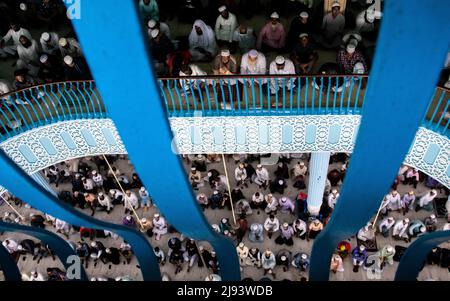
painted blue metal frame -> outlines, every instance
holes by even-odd
[[[425,6],[421,0],[414,1],[385,1],[385,11],[370,81],[367,89],[362,120],[351,163],[345,179],[345,183],[341,191],[341,196],[330,221],[313,246],[310,275],[311,280],[327,280],[329,276],[329,263],[339,241],[351,237],[372,218],[384,196],[388,191],[407,152],[429,104],[425,99],[430,99],[440,71],[440,67],[448,49],[449,41],[442,37],[450,37],[450,28],[448,24],[448,11],[450,11],[450,2],[436,0],[428,1]],[[421,244],[417,244],[418,249],[410,249],[417,254],[414,260],[421,261],[428,248]],[[411,267],[407,271],[417,275],[417,266]],[[410,22],[412,16],[425,22]],[[400,276],[406,274],[400,269],[397,280],[403,280]],[[402,112],[402,116],[408,116],[408,118],[400,118],[397,112]],[[378,164],[373,164],[373,159],[378,160]],[[426,39],[426,44],[422,43]]]
[[[209,241],[216,251],[220,264],[220,273],[223,280],[240,280],[240,273],[237,255],[232,241],[214,232],[203,215],[192,192],[179,158],[171,149],[172,135],[166,112],[155,77],[145,41],[147,37],[142,28],[136,5],[133,1],[111,0],[106,11],[103,3],[94,1],[83,7],[82,11],[83,19],[73,21],[85,54],[108,111],[116,125],[126,146],[129,156],[142,180],[147,186],[158,207],[171,224],[179,231],[194,239]],[[111,17],[120,15],[125,16],[114,30],[106,30],[111,23]],[[188,107],[188,111],[193,109]]]

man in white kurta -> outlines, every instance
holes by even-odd
[[[165,219],[158,214],[155,214],[153,219],[152,221],[154,226],[153,231],[156,237],[154,238],[158,241],[160,240],[162,235],[165,235],[168,231],[167,225]]]
[[[265,75],[267,72],[267,66],[266,59],[263,53],[253,49],[246,53],[242,56],[241,61],[240,73],[243,75]],[[254,78],[253,83],[254,86],[260,84],[264,84],[268,81],[265,79],[260,80]],[[251,88],[252,81],[247,79],[247,85]],[[244,80],[239,80],[242,82]]]
[[[268,237],[271,238],[273,234],[279,230],[279,220],[274,215],[270,215],[265,221],[264,224],[264,228],[268,233]]]
[[[420,198],[418,206],[416,207],[416,211],[421,210],[419,209],[424,209],[428,211],[432,211],[433,209],[433,201],[437,195],[437,191],[433,189],[424,195]]]
[[[133,209],[137,209],[139,205],[139,200],[136,194],[133,192],[129,190],[127,190],[125,196],[125,204],[124,202],[125,210],[125,214],[128,211],[132,212]]]
[[[44,32],[41,36],[40,41],[41,47],[43,52],[50,55],[58,55],[60,54],[59,41],[59,37],[57,33],[53,32]]]
[[[394,226],[393,231],[393,237],[397,239],[402,239],[406,241],[407,242],[409,242],[409,238],[408,235],[407,230],[409,226],[409,220],[407,217],[406,219],[398,221]]]
[[[32,38],[30,32],[26,29],[20,27],[16,24],[12,23],[10,25],[10,29],[7,33],[0,41],[0,57],[5,57],[8,55],[15,55],[17,52],[17,47],[20,43],[20,41],[19,40],[21,36],[24,36],[31,40]],[[13,43],[7,44],[11,41]]]
[[[203,71],[200,67],[194,64],[190,64],[188,65],[182,66],[180,71],[179,74],[180,77],[190,77],[188,78],[207,75],[207,73]],[[180,79],[180,84],[182,88],[182,91],[191,91],[191,86],[192,84],[192,89],[197,90],[199,85],[204,83],[207,81],[204,79],[198,79],[194,80],[190,79]]]
[[[268,214],[272,213],[276,213],[276,212],[278,208],[278,200],[271,194],[269,194],[265,196],[266,205],[265,212]]]
[[[216,21],[215,28],[215,32],[217,40],[220,46],[226,45],[231,46],[233,39],[233,35],[235,30],[238,26],[238,24],[236,16],[227,10],[226,6],[221,6],[219,9],[220,14]]]
[[[267,188],[270,179],[269,176],[268,170],[265,168],[260,164],[259,163],[255,172],[253,181],[261,188],[263,188],[261,187]]]
[[[247,185],[245,182],[247,178],[247,174],[244,164],[240,163],[238,167],[236,167],[235,172],[235,179],[237,183],[237,186],[244,185],[244,184]]]
[[[328,205],[331,209],[335,209],[334,208],[338,199],[340,195],[336,189],[333,189],[331,193],[328,197]]]
[[[17,69],[27,69],[29,74],[32,76],[37,76],[39,69],[39,50],[38,43],[34,40],[30,39],[24,35],[19,38],[20,43],[17,46],[17,53],[19,58],[17,61]]]
[[[269,73],[271,75],[295,75],[295,67],[293,63],[290,59],[287,59],[282,56],[277,56],[275,60],[270,64]],[[276,94],[285,85],[287,89],[291,89],[295,88],[294,79],[286,78],[281,79],[274,78],[270,80],[271,93]]]
[[[73,38],[60,38],[59,43],[60,50],[61,54],[62,57],[69,56],[73,58],[81,57],[82,56],[82,52],[81,47],[77,40]]]
[[[400,194],[395,190],[392,191],[392,192],[386,195],[386,202],[388,202],[387,208],[390,210],[394,210],[394,211],[398,210],[403,207],[402,206]]]
[[[379,227],[379,231],[384,237],[388,237],[389,235],[390,229],[394,226],[395,222],[395,219],[392,217],[387,217],[380,222]]]

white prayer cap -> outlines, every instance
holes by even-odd
[[[48,42],[50,39],[50,34],[48,32],[44,32],[44,34],[43,32],[41,36],[42,40],[44,40],[46,42]]]
[[[68,43],[66,38],[62,38],[59,40],[59,44],[62,48],[63,47],[67,46]]]
[[[98,195],[99,196],[103,196],[105,194],[103,192],[99,192]]]
[[[437,194],[437,191],[434,189],[430,191],[434,194]]]
[[[390,252],[390,253],[394,251],[394,248],[392,246],[388,245],[387,247],[387,251]]]
[[[219,193],[216,189],[213,193],[215,195],[217,195]]]
[[[27,9],[27,5],[24,3],[20,3],[20,5],[19,6],[22,11],[26,11]]]
[[[394,220],[394,217],[388,217],[388,220]]]
[[[279,19],[279,14],[277,12],[273,12],[270,17],[270,18],[275,19]]]
[[[306,12],[302,12],[298,15],[302,18],[308,18],[309,16],[310,15]]]
[[[97,172],[98,171],[94,170],[93,169],[92,174],[96,175],[94,174],[97,174]]]
[[[91,242],[91,247],[95,247],[96,246],[96,242]]]
[[[262,166],[263,165],[259,164],[258,163],[257,168],[262,168]]]
[[[275,63],[278,65],[283,65],[285,62],[285,58],[282,56],[277,56],[275,60]]]
[[[146,218],[142,218],[141,221],[142,223],[146,223],[147,221],[147,219]]]
[[[227,57],[230,56],[230,51],[231,50],[225,49],[221,51],[221,56]]]
[[[11,214],[9,212],[5,212],[4,215],[6,217],[7,217]],[[31,214],[30,215],[31,217]]]
[[[409,218],[405,218],[404,221],[404,222],[409,223],[410,219],[409,221]]]
[[[89,195],[86,191],[83,195],[85,196],[85,197]]]
[[[140,190],[141,192],[145,192],[145,187],[141,187]]]
[[[48,61],[48,55],[44,54],[43,53],[40,57],[40,62],[44,64],[45,63]]]
[[[333,189],[332,192],[334,194],[336,194],[338,191],[335,189]]]
[[[300,166],[304,166],[306,164],[302,161],[300,161],[299,164]]]
[[[160,217],[160,214],[156,213],[155,215],[154,213],[154,218],[156,218]]]
[[[436,219],[436,218],[435,214],[431,214],[433,215],[430,215],[431,220],[432,219]]]
[[[286,256],[282,255],[284,256],[281,256],[281,259],[282,261],[286,261],[287,257],[286,259]]]
[[[192,171],[196,171],[196,167],[192,167],[191,169]]]
[[[254,49],[253,49],[249,51],[249,56],[253,58],[259,57],[258,56],[258,51]]]
[[[336,7],[340,7],[340,3],[337,1],[336,1],[332,4],[332,8]]]
[[[131,221],[132,218],[129,214],[127,217],[126,215],[126,220]]]
[[[158,35],[160,31],[158,30],[160,29],[153,29],[151,32],[151,36],[152,38],[156,38]]]
[[[285,228],[286,228],[290,225],[288,223],[284,223],[283,226]]]
[[[287,198],[283,196],[281,199],[282,201],[286,201],[287,199]]]
[[[426,230],[425,226],[421,226],[420,228],[420,232],[423,233],[427,232],[426,231]]]
[[[251,230],[254,231],[258,230],[258,225],[256,224],[252,224],[251,226]]]
[[[209,177],[211,177],[212,176],[212,172],[208,172],[207,175]]]
[[[22,244],[21,246],[20,244],[17,248],[19,249],[17,250],[21,250],[19,251],[23,250]]]
[[[110,189],[109,192],[111,195],[114,194],[115,191],[112,189]]]
[[[363,74],[365,73],[365,69],[363,64],[361,62],[357,62],[359,63],[356,63],[353,69],[353,73],[356,74]]]
[[[301,258],[305,260],[306,258],[307,260],[307,255],[306,254],[302,254],[301,257]]]
[[[283,185],[284,181],[283,183],[283,180],[279,180],[278,183],[279,185]]]
[[[217,252],[213,251],[212,250],[211,255],[216,255],[216,253]]]
[[[361,251],[365,250],[365,246],[364,245],[360,245],[359,248]]]
[[[346,51],[349,53],[353,53],[355,52],[356,46],[353,44],[349,43],[346,48]]]
[[[299,38],[307,37],[310,36],[306,33],[301,33],[299,36]]]
[[[239,247],[242,248],[244,247],[244,243],[240,242],[242,243],[239,243]]]
[[[224,218],[220,221],[223,223],[227,223],[228,220],[225,218]]]
[[[156,26],[156,21],[152,19],[150,21],[149,19],[148,26],[151,30],[152,29]]]
[[[223,6],[220,6],[218,10],[220,13],[224,12],[227,8],[224,4]]]
[[[64,63],[68,65],[74,64],[73,63],[73,58],[70,56],[68,55],[64,57]]]

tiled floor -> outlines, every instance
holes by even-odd
[[[137,262],[133,260],[130,265],[122,265],[114,266],[110,269],[100,262],[96,268],[91,264],[87,270],[90,277],[99,276],[117,277],[123,275],[129,275],[137,280],[142,279],[139,270],[136,266]],[[169,262],[160,269],[173,280],[203,280],[208,273],[207,269],[194,268],[187,274],[187,263],[179,274],[174,275],[175,268]],[[353,274],[350,259],[344,260],[345,272],[330,275],[330,280],[368,280],[366,273],[362,271]],[[22,271],[28,273],[35,268],[44,273],[47,266],[57,266],[62,267],[58,260],[53,262],[51,258],[45,259],[37,266],[29,257],[25,261],[19,259],[19,266]],[[427,266],[420,275],[419,280],[431,279],[436,280],[450,280],[450,274],[447,269],[433,266]],[[243,242],[249,247],[255,246],[262,250],[269,248],[276,254],[280,249],[285,248],[274,243],[275,236],[271,239],[265,238],[264,243],[252,243],[245,237]],[[216,210],[206,209],[205,215],[210,223],[219,223],[223,216],[232,219],[231,211],[226,209]],[[101,219],[116,223],[120,223],[124,215],[122,206],[117,206],[110,215],[102,212],[96,213],[95,217]],[[292,267],[285,273],[278,266],[275,270],[278,280],[286,279],[299,280],[304,275]],[[288,249],[294,254],[301,252],[310,253],[314,239],[309,242],[296,239],[293,246]],[[245,267],[242,272],[242,278],[250,277],[254,279],[259,279],[263,277],[263,271],[252,267]],[[397,241],[377,235],[378,249],[382,248],[386,244],[408,246],[405,242]],[[114,164],[130,178],[133,170],[129,164],[128,160],[119,160]],[[159,246],[167,253],[167,240],[173,235],[167,234],[157,243],[154,238],[150,239],[151,246]],[[382,280],[393,280],[398,262],[393,265],[385,268]],[[255,211],[248,218],[249,224],[257,221],[262,224],[267,216],[263,211],[258,215]],[[279,223],[292,222],[296,219],[294,215],[278,213]],[[244,195],[248,200],[258,188],[254,183],[243,189]],[[298,189],[291,187],[293,181],[289,180],[285,195],[294,198],[298,193]],[[423,219],[428,215],[424,210],[417,212],[409,212],[407,216],[412,220],[418,218]],[[115,240],[109,239],[98,239],[104,242],[105,246],[119,246],[122,239]],[[139,216],[150,218],[156,210],[154,207],[145,213],[141,208],[137,210]],[[228,172],[231,176],[236,166],[233,159],[229,158],[226,164]],[[223,163],[208,163],[208,169],[214,168],[223,174]],[[11,237],[19,241],[23,239],[23,235],[14,234],[10,235],[6,234],[0,236],[1,240]],[[34,211],[23,207],[16,209],[23,215],[28,218],[30,213]],[[419,196],[428,189],[420,183],[416,192]],[[208,184],[199,190],[208,195],[212,192]],[[402,194],[410,189],[400,184],[398,190]],[[69,238],[74,241],[79,241],[79,235],[74,232]],[[11,210],[4,204],[0,209],[0,214]],[[70,190],[67,184],[59,185],[58,190]],[[273,177],[274,166],[266,166]],[[441,229],[445,221],[441,218],[438,223]],[[350,240],[353,248],[356,244],[353,236]],[[403,218],[397,213],[390,213],[397,218]],[[207,242],[200,242],[197,244],[208,246]],[[281,195],[274,194],[278,199]],[[86,215],[91,211],[85,210]],[[334,169],[335,164],[329,166]],[[53,231],[52,226],[47,228]],[[187,170],[189,165],[185,164]],[[231,183],[235,182],[230,179]]]

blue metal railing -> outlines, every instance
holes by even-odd
[[[326,115],[361,114],[366,93],[367,75],[343,76],[317,76],[297,77],[287,76],[277,77],[273,76],[253,77],[244,76],[236,77],[218,77],[162,78],[158,79],[160,90],[169,117],[210,116],[238,116],[297,115]],[[64,82],[42,85],[0,96],[0,141],[4,141],[28,130],[53,123],[70,120],[108,117],[100,95],[93,81],[79,81],[75,82]],[[433,96],[422,126],[450,137],[450,89],[438,87]]]

